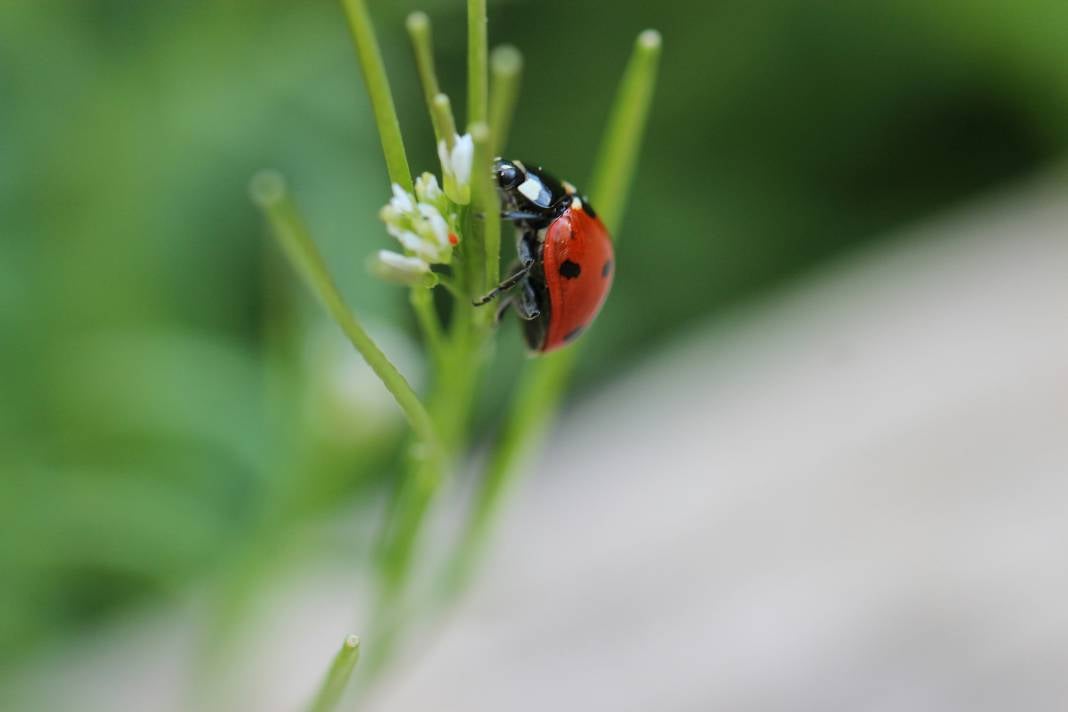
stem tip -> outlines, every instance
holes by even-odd
[[[523,64],[523,58],[521,53],[515,46],[508,44],[497,46],[492,52],[490,58],[491,68],[495,74],[508,75],[513,75],[521,71]]]
[[[452,111],[451,102],[448,96],[443,93],[437,93],[432,100],[431,110],[434,116],[441,134],[441,139],[444,140],[450,152],[455,144],[457,133],[455,122]]]
[[[638,45],[644,49],[652,50],[656,50],[660,48],[662,41],[661,33],[654,29],[647,29],[639,34],[638,39]]]
[[[409,14],[406,20],[406,26],[409,32],[414,33],[420,33],[426,31],[430,23],[429,18],[425,12],[420,11],[416,11]]]
[[[355,649],[359,647],[360,643],[360,638],[354,634],[349,634],[345,639],[344,643],[344,647],[351,649]]]
[[[477,144],[488,143],[490,136],[490,130],[488,124],[483,121],[479,121],[468,127],[473,141]]]
[[[249,193],[252,200],[261,207],[266,207],[276,204],[284,199],[287,192],[287,186],[284,178],[279,172],[272,170],[263,170],[256,173],[249,182]]]

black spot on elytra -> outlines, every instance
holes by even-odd
[[[566,279],[573,279],[578,277],[581,273],[581,265],[570,260],[566,260],[559,266],[559,274]]]
[[[607,260],[604,264],[602,268],[602,277],[607,278],[611,273],[613,268],[613,264],[612,260]]]
[[[564,337],[563,341],[567,344],[577,338],[584,330],[585,328],[584,326],[580,326],[567,333]]]

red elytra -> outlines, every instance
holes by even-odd
[[[614,253],[609,233],[599,218],[589,214],[577,200],[547,227],[541,254],[550,316],[544,342],[538,350],[543,353],[552,351],[574,340],[595,318],[605,302],[611,287],[614,271]]]

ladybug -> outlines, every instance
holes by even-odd
[[[493,170],[502,202],[502,216],[517,227],[517,261],[506,278],[492,291],[474,302],[476,306],[486,304],[502,293],[507,293],[498,310],[498,320],[511,306],[523,322],[526,342],[533,352],[546,353],[572,342],[592,323],[606,300],[613,280],[614,252],[609,233],[588,201],[567,181],[559,181],[540,168],[529,168],[517,160],[496,159]]]

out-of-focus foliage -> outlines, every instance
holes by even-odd
[[[286,171],[349,301],[385,334],[391,355],[413,354],[404,292],[364,277],[363,256],[388,243],[374,215],[389,193],[380,152],[341,13],[335,3],[72,0],[5,3],[0,10],[0,522],[0,662],[129,604],[171,595],[251,550],[267,550],[310,516],[349,502],[369,501],[390,472],[401,428],[390,404],[322,325],[265,246],[258,218],[244,195],[248,176],[266,164]],[[615,293],[589,341],[585,374],[604,379],[691,322],[841,250],[1053,160],[1068,141],[1068,5],[1052,2],[713,2],[516,0],[491,4],[490,42],[509,41],[525,52],[527,69],[510,151],[582,184],[616,80],[635,32],[655,25],[665,36],[662,81],[620,251]],[[404,14],[418,6],[434,15],[444,88],[458,98],[464,75],[464,6],[458,1],[372,3],[415,170],[433,167],[432,143],[403,30]],[[520,357],[519,338],[508,326],[480,419],[486,428]]]

